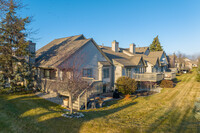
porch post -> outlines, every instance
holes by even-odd
[[[150,90],[152,90],[152,82],[150,82]]]
[[[85,96],[85,110],[87,110],[87,95],[88,91],[86,89]]]
[[[80,96],[78,96],[78,112],[80,109]]]

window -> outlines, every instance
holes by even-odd
[[[56,75],[56,71],[52,69],[51,70],[47,69],[44,69],[44,78],[53,79],[55,79]]]
[[[157,68],[153,67],[152,70],[153,73],[156,73],[157,72]]]
[[[127,77],[131,77],[131,68],[127,68],[125,69],[126,71],[126,75]]]
[[[140,66],[140,70],[139,73],[142,73],[142,68]]]
[[[103,78],[109,78],[109,68],[104,68],[103,71]]]
[[[88,69],[83,69],[83,77],[92,77],[92,69],[86,68]]]
[[[50,70],[45,70],[44,68],[44,78],[50,78]]]
[[[139,73],[139,68],[135,68],[135,73]]]

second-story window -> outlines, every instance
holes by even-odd
[[[50,78],[50,70],[44,70],[44,78]]]
[[[51,79],[55,79],[56,75],[56,71],[52,69],[44,69],[44,77],[43,78]]]
[[[131,68],[127,68],[125,69],[126,71],[126,75],[127,77],[131,77]]]
[[[83,75],[82,73],[83,77],[92,77],[92,69],[90,68],[87,68],[83,69],[83,73],[82,71]]]
[[[103,78],[109,78],[109,68],[104,68],[103,71]]]

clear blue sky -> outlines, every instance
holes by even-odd
[[[23,0],[24,4],[26,4],[28,9],[21,11],[24,15],[33,16],[34,20],[30,26],[34,30],[38,30],[37,33],[30,36],[36,39],[34,40],[37,44],[37,50],[54,39],[64,37],[80,34],[84,34],[88,38],[93,38],[100,46],[103,42],[105,46],[111,46],[111,42],[116,39],[119,43],[120,47],[129,47],[129,43],[134,43],[138,46],[148,46],[156,35],[159,35],[159,39],[165,51],[169,54],[179,51],[189,54],[200,53],[200,0]]]

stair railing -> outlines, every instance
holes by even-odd
[[[97,91],[96,86],[94,91],[93,85],[96,83],[101,82],[103,81],[93,81],[89,86],[92,88],[87,88],[82,91],[78,96],[78,110],[80,110],[81,105],[80,104],[81,100],[80,102],[81,97],[85,94],[85,98],[86,96],[85,101],[86,99],[86,105],[87,103],[88,99],[92,93],[94,95],[102,92],[100,90],[98,93],[98,89]]]

